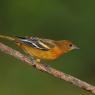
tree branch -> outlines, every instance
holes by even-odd
[[[80,87],[80,88],[95,94],[95,86],[93,86],[81,80],[79,80],[79,79],[74,77],[70,75],[57,70],[49,66],[44,66],[46,65],[39,63],[41,64],[37,64],[35,61],[35,66],[34,65],[30,59],[26,56],[22,54],[18,51],[11,48],[1,43],[0,44],[0,50],[5,53],[15,57],[16,58],[17,58],[26,63],[30,65],[34,66],[35,68],[48,73],[52,75],[53,76],[66,81],[73,84],[74,85],[78,87]]]

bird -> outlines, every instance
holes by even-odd
[[[36,61],[39,62],[42,60],[55,60],[61,56],[73,50],[78,49],[80,49],[74,44],[73,43],[73,42],[69,40],[55,40],[42,38],[31,36],[26,36],[22,37],[18,36],[11,37],[11,36],[0,35],[0,38],[4,38],[15,42],[17,46],[18,46],[26,52],[24,53],[27,53],[31,58],[35,58]]]

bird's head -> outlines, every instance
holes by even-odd
[[[59,48],[60,46],[62,50],[63,48],[63,52],[66,53],[70,51],[75,49],[79,49],[77,46],[70,41],[68,40],[61,40],[63,41],[59,41]]]

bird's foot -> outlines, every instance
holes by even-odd
[[[36,66],[34,65],[37,63],[35,58],[30,56],[29,57],[30,61],[31,59],[32,65]]]

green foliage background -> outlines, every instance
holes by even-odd
[[[48,38],[57,40],[66,39],[72,40],[74,43],[80,47],[80,50],[76,50],[69,53],[63,56],[57,60],[52,62],[46,62],[49,64],[53,67],[64,72],[72,75],[91,84],[95,85],[95,0],[0,0],[0,34],[15,36],[16,35],[23,36],[27,36],[29,35],[36,36],[44,38]],[[66,82],[56,78],[52,77],[52,76],[37,70],[12,57],[1,52],[0,53],[0,95],[93,95],[89,93]],[[24,52],[16,46],[16,45],[9,41],[0,39],[0,41],[1,41],[10,46],[22,52]]]

